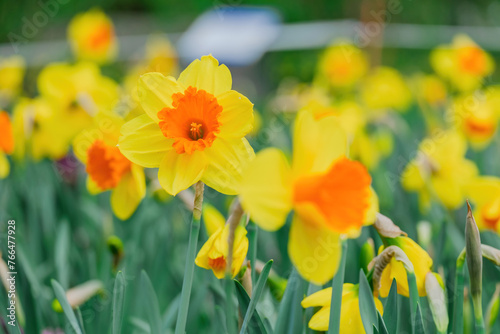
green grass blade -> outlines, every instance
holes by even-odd
[[[234,283],[236,288],[236,293],[238,301],[241,314],[246,314],[250,303],[250,298],[244,288],[239,281],[235,280],[234,279]],[[256,310],[253,315],[249,325],[248,324],[248,329],[251,334],[256,333],[268,334],[272,333],[272,329],[270,332],[270,328],[267,328],[265,323],[262,320],[258,312]]]
[[[292,305],[292,301],[294,296],[294,292],[299,284],[301,279],[298,273],[294,267],[288,279],[286,288],[283,297],[281,301],[277,319],[275,327],[275,333],[283,333],[285,332]]]
[[[414,333],[419,334],[424,334],[425,332],[425,327],[423,321],[421,308],[420,303],[417,303],[417,306],[415,324]]]
[[[413,273],[407,272],[407,277],[409,289],[411,320],[412,329],[413,333],[417,333],[417,323],[422,321],[421,312],[419,316],[418,312],[419,305],[419,296],[418,291],[415,274]]]
[[[339,334],[340,328],[341,307],[342,301],[342,292],[344,280],[345,265],[346,261],[347,247],[347,241],[344,240],[342,243],[342,248],[341,261],[337,272],[332,281],[332,290],[331,305],[329,323],[328,334]]]
[[[75,314],[66,297],[64,289],[62,287],[56,280],[52,279],[51,282],[55,295],[61,306],[67,319],[77,334],[83,334],[76,317]]]
[[[378,326],[377,311],[373,297],[372,291],[364,273],[362,269],[360,269],[359,280],[359,306],[362,322],[364,327],[367,334],[373,333],[373,326],[378,330]]]
[[[148,315],[150,328],[151,328],[151,333],[161,333],[161,317],[157,297],[151,282],[146,272],[143,270],[141,273],[141,284],[144,288],[144,295],[145,299],[144,302],[146,310]]]
[[[457,266],[455,276],[454,299],[454,309],[452,317],[453,321],[449,323],[453,323],[453,334],[463,334],[464,330],[463,310],[464,304],[464,266]]]
[[[378,311],[377,309],[378,327],[378,332],[382,334],[389,334],[389,332],[387,328],[384,320],[382,316]],[[374,330],[376,330],[375,326],[373,326]]]
[[[384,308],[383,320],[386,325],[388,332],[392,334],[394,333],[398,333],[398,329],[399,319],[398,315],[399,313],[397,293],[397,284],[395,279],[393,279],[388,297],[386,298],[386,302]]]
[[[246,331],[250,320],[255,310],[258,301],[264,289],[271,267],[273,263],[273,260],[269,260],[266,264],[263,269],[258,280],[254,290],[253,291],[251,300],[246,313],[244,319],[240,332],[240,334],[244,334]]]
[[[113,298],[112,321],[112,333],[117,334],[121,333],[122,320],[123,312],[123,305],[125,286],[124,281],[123,274],[120,270],[116,276],[113,294]]]

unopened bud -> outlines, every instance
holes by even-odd
[[[482,297],[482,253],[481,242],[478,228],[474,218],[472,212],[469,202],[467,201],[468,212],[466,219],[465,235],[466,243],[466,259],[469,273],[471,296],[473,302],[475,315],[476,319],[482,318],[482,305],[481,301]]]
[[[436,327],[439,333],[445,333],[448,327],[449,321],[448,314],[446,306],[446,299],[442,282],[441,278],[437,273],[428,272],[425,278],[425,288],[431,311]]]
[[[407,234],[400,229],[397,225],[395,225],[391,219],[379,213],[376,214],[376,219],[374,225],[374,226],[379,234],[383,237],[390,238],[394,238],[402,235],[407,236]]]

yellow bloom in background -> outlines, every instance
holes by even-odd
[[[500,233],[500,178],[492,176],[479,176],[464,187],[467,195],[474,205],[475,207],[473,215],[480,230],[491,230]]]
[[[366,74],[368,67],[368,59],[365,53],[355,46],[349,43],[340,43],[329,47],[328,47],[323,54],[319,63],[319,70],[320,76],[325,78],[332,87],[337,88],[351,88],[355,84]]]
[[[13,56],[5,58],[0,57],[0,108],[4,108],[11,103],[14,98],[20,94],[22,87],[23,80],[25,72],[25,63],[23,58],[19,56]]]
[[[365,332],[361,317],[359,305],[359,285],[357,284],[343,283],[342,300],[340,320],[340,334],[360,334]],[[329,321],[331,302],[332,288],[330,287],[312,294],[304,299],[301,304],[303,308],[314,307],[321,307],[311,318],[308,325],[312,329],[316,331],[327,331],[329,326]],[[374,298],[376,308],[383,315],[383,306],[381,302],[378,298]]]
[[[500,90],[497,88],[490,88],[484,92],[476,92],[472,94],[456,98],[453,105],[453,121],[471,143],[471,147],[475,149],[481,149],[490,143],[497,130],[500,113]]]
[[[159,182],[166,191],[174,195],[200,180],[221,193],[228,194],[237,194],[243,168],[254,156],[253,150],[244,136],[251,131],[253,122],[253,104],[241,94],[231,89],[232,81],[230,72],[224,64],[220,66],[217,60],[211,56],[204,56],[199,60],[195,60],[182,72],[177,81],[172,77],[166,77],[159,73],[148,73],[141,76],[138,87],[141,105],[146,113],[126,123],[122,128],[122,135],[119,142],[119,148],[124,155],[138,165],[152,168],[159,167],[158,176]]]
[[[202,216],[205,227],[209,236],[213,234],[220,229],[224,227],[226,220],[224,216],[213,206],[205,202],[203,205]]]
[[[402,249],[414,266],[414,270],[419,296],[426,296],[425,283],[425,277],[431,270],[433,262],[429,254],[410,238],[402,236],[400,237],[385,239],[388,246],[395,245]],[[398,294],[409,297],[409,289],[408,285],[407,274],[403,264],[392,257],[391,261],[383,271],[380,282],[380,295],[383,299],[388,296],[393,279],[395,278],[397,283],[397,290]],[[379,249],[379,253],[383,251],[384,245]]]
[[[288,251],[292,262],[303,278],[318,284],[323,284],[332,278],[338,267],[341,251],[340,234],[355,234],[364,225],[373,195],[370,190],[371,177],[363,166],[358,162],[350,161],[345,157],[347,145],[346,136],[337,118],[333,116],[316,119],[311,112],[303,111],[298,114],[295,124],[293,143],[293,162],[291,168],[283,154],[279,149],[269,148],[261,151],[245,171],[241,188],[241,200],[244,209],[250,213],[252,219],[263,229],[272,231],[277,230],[284,225],[289,212],[293,209],[294,213],[288,244]]]
[[[145,179],[143,168],[131,162],[122,155],[117,146],[119,135],[120,137],[120,129],[124,122],[119,116],[101,113],[95,117],[94,125],[82,131],[73,141],[73,149],[75,154],[80,161],[85,164],[88,175],[87,182],[88,191],[92,194],[97,194],[104,191],[111,190],[111,206],[115,215],[122,220],[128,219],[134,212],[140,203],[146,192]]]
[[[49,65],[42,70],[38,78],[38,88],[42,97],[49,101],[54,110],[54,114],[60,124],[65,124],[58,129],[60,140],[65,140],[68,146],[74,137],[82,130],[92,125],[92,118],[100,112],[111,112],[117,103],[119,98],[119,87],[114,81],[101,75],[100,70],[95,64],[82,62],[74,65],[62,63],[57,63]]]
[[[378,67],[371,72],[363,81],[361,89],[361,97],[366,107],[370,109],[376,114],[384,114],[389,109],[394,109],[398,111],[403,112],[407,110],[412,100],[412,98],[410,90],[404,79],[399,72],[395,69],[387,67]]]
[[[369,133],[364,129],[359,130],[351,143],[350,150],[350,155],[354,158],[360,161],[370,170],[377,168],[381,160],[387,157],[392,153],[394,145],[394,141],[392,133],[388,130],[382,128],[378,128],[373,133]]]
[[[434,75],[418,75],[415,80],[415,94],[429,105],[432,106],[437,106],[442,105],[446,103],[447,95],[447,89],[445,84],[438,76]]]
[[[422,209],[428,208],[432,199],[436,198],[446,207],[451,209],[456,208],[463,204],[465,200],[465,195],[463,187],[467,183],[478,174],[478,170],[473,161],[465,159],[465,154],[467,149],[467,145],[465,139],[461,135],[454,131],[439,131],[433,136],[422,141],[419,147],[417,156],[406,167],[401,177],[401,182],[404,189],[419,193],[421,206]]]
[[[446,79],[459,91],[468,92],[480,87],[484,78],[489,75],[494,71],[494,62],[491,56],[477,45],[475,42],[465,35],[457,35],[453,40],[452,44],[439,46],[433,50],[430,56],[430,61],[431,65],[438,75]]]
[[[14,139],[12,126],[9,115],[4,111],[0,111],[0,179],[7,177],[9,173],[10,168],[9,162],[6,155],[12,153],[14,149]]]
[[[92,9],[88,11],[77,15],[72,20],[68,28],[68,39],[73,53],[78,60],[92,61],[100,64],[109,62],[115,58],[118,49],[118,45],[112,21],[99,9]]]
[[[227,223],[225,226],[220,228],[210,236],[206,243],[201,248],[195,260],[196,265],[203,268],[212,270],[215,276],[220,279],[224,278],[227,264],[228,248],[229,225]],[[233,248],[233,255],[231,273],[232,277],[235,277],[238,273],[245,259],[248,249],[248,240],[246,236],[247,232],[243,226],[239,225],[236,229],[235,232]]]
[[[12,123],[15,140],[15,147],[13,155],[17,160],[21,160],[28,156],[37,161],[43,158],[47,158],[57,160],[65,156],[69,149],[69,141],[66,135],[65,125],[62,126],[60,120],[56,114],[56,107],[43,98],[39,97],[35,99],[21,98],[14,108]]]

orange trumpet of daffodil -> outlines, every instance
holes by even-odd
[[[210,55],[194,61],[182,72],[177,80],[172,77],[166,77],[159,73],[146,73],[139,78],[138,91],[140,103],[145,113],[126,123],[122,128],[119,143],[120,150],[129,160],[144,167],[159,168],[158,177],[161,186],[169,193],[174,195],[200,180],[221,193],[230,194],[238,193],[237,186],[241,178],[241,170],[254,156],[253,150],[244,136],[252,129],[253,117],[253,104],[241,94],[231,89],[232,81],[230,71],[225,65],[221,65]]]
[[[250,164],[245,172],[241,188],[241,199],[244,209],[249,212],[253,220],[264,229],[274,231],[283,226],[290,211],[295,210],[289,236],[288,249],[293,264],[304,278],[318,284],[323,284],[332,278],[337,270],[341,252],[340,234],[356,235],[364,224],[370,220],[374,198],[370,186],[371,178],[366,169],[361,163],[349,160],[345,157],[347,144],[346,136],[336,116],[328,116],[316,120],[310,111],[303,111],[298,114],[295,125],[293,143],[293,162],[291,168],[283,154],[279,149],[271,148],[261,151]]]

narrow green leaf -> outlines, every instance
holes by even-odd
[[[141,284],[144,288],[144,294],[145,299],[144,302],[144,306],[148,315],[150,328],[151,328],[151,333],[161,333],[161,317],[159,309],[158,300],[155,292],[151,282],[146,272],[143,270],[141,273]]]
[[[235,280],[234,281],[236,288],[236,293],[238,301],[241,314],[246,314],[250,303],[250,298],[244,288],[239,281]],[[250,323],[248,329],[250,333],[261,333],[265,334],[272,333],[272,329],[270,332],[270,328],[266,328],[266,324],[262,320],[258,312],[259,311],[255,311],[253,315]]]
[[[292,302],[294,295],[294,291],[296,290],[301,278],[295,268],[293,268],[291,273],[288,279],[287,285],[280,305],[277,319],[275,329],[275,333],[285,333],[286,327],[290,313]]]
[[[362,322],[364,327],[367,334],[373,333],[373,325],[378,330],[378,326],[377,311],[373,297],[372,291],[364,273],[362,269],[360,269],[359,280],[359,306]]]
[[[387,328],[387,331],[392,334],[394,333],[398,333],[398,329],[399,319],[398,315],[399,313],[397,293],[397,284],[396,279],[393,279],[388,297],[386,298],[386,302],[384,307],[384,311],[383,318]]]
[[[423,321],[421,307],[420,308],[420,303],[417,303],[416,314],[415,325],[414,329],[414,333],[419,334],[423,334],[425,333],[425,329]]]
[[[329,323],[328,334],[339,334],[340,330],[341,307],[342,301],[342,292],[343,288],[345,267],[347,251],[347,242],[344,240],[342,243],[342,248],[341,261],[337,272],[334,277],[332,281],[332,290],[331,305]]]
[[[464,271],[463,262],[457,263],[455,276],[454,299],[454,310],[452,314],[452,321],[449,323],[453,323],[453,334],[463,334],[464,328],[464,319],[463,315],[464,307]]]
[[[82,329],[83,334],[86,334],[85,331],[83,319],[82,313],[79,307],[77,307],[75,311],[76,313],[80,328]]]
[[[416,330],[417,314],[417,310],[419,302],[418,288],[417,287],[415,274],[413,273],[407,272],[407,277],[409,289],[411,320],[412,329],[413,333],[417,333]],[[420,318],[421,320],[421,316],[420,314]]]
[[[273,263],[273,260],[269,260],[266,264],[263,269],[258,280],[254,290],[253,291],[251,300],[246,313],[244,319],[240,332],[240,334],[244,334],[249,324],[249,322],[252,317],[254,311],[256,307],[258,301],[264,289],[271,267]]]
[[[51,282],[55,295],[61,306],[67,319],[77,334],[83,334],[76,317],[75,314],[66,297],[64,289],[62,287],[56,280],[52,279]]]
[[[377,309],[378,325],[378,332],[382,334],[389,334],[389,332],[387,328],[384,320],[382,316],[378,311]],[[374,328],[375,328],[375,326],[371,327]]]
[[[120,270],[116,276],[113,294],[113,298],[112,321],[112,333],[117,334],[121,333],[121,329],[123,312],[123,303],[125,287],[123,274]]]

